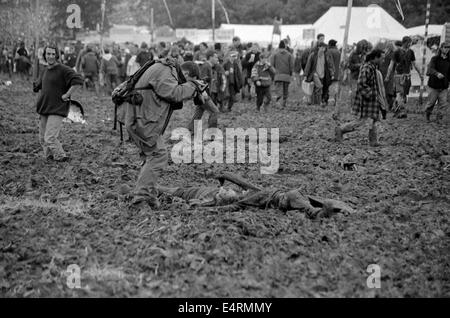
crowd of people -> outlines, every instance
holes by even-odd
[[[98,45],[73,45],[60,50],[57,45],[41,45],[38,49],[38,60],[33,62],[32,56],[23,43],[19,43],[14,55],[8,49],[2,48],[1,70],[11,75],[15,70],[25,80],[29,77],[33,64],[37,67],[33,88],[35,92],[41,91],[36,106],[40,119],[40,140],[47,160],[64,161],[69,159],[58,139],[63,119],[68,113],[68,101],[79,86],[110,96],[117,86],[131,76],[149,61],[156,61],[143,74],[136,85],[143,88],[150,83],[151,90],[141,91],[142,101],[137,108],[133,105],[124,108],[124,123],[129,134],[141,151],[144,161],[134,194],[133,204],[148,204],[157,208],[156,184],[159,174],[167,163],[167,153],[162,137],[174,109],[178,109],[181,102],[191,100],[195,103],[194,115],[188,128],[193,133],[195,120],[200,120],[205,112],[209,113],[209,127],[217,127],[219,113],[232,111],[237,95],[251,102],[253,89],[256,95],[256,111],[268,111],[271,107],[286,108],[289,97],[289,86],[295,77],[314,88],[308,94],[307,104],[315,104],[326,107],[331,99],[337,101],[342,87],[348,87],[351,97],[351,108],[355,118],[352,122],[337,125],[335,131],[336,142],[342,141],[344,135],[369,123],[369,145],[378,147],[377,124],[390,110],[396,118],[407,118],[407,98],[411,85],[411,71],[414,67],[422,77],[411,47],[412,39],[406,36],[401,41],[373,44],[363,39],[342,56],[335,40],[325,41],[325,35],[320,33],[309,49],[293,52],[289,39],[281,40],[277,48],[265,48],[253,43],[242,44],[238,37],[233,38],[232,44],[225,47],[218,43],[211,46],[204,42],[196,46],[186,40],[170,45],[162,42],[150,48],[145,42],[139,46],[131,44],[106,46],[102,51]],[[450,43],[443,42],[427,67],[429,95],[425,113],[428,121],[436,104],[438,105],[438,120],[442,115],[442,110],[449,105],[447,100],[450,74]],[[335,107],[333,118],[339,122],[339,107]],[[207,84],[207,91],[199,89],[199,81]],[[271,98],[275,91],[275,106]]]

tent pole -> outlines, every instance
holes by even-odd
[[[420,105],[423,105],[423,100],[424,84],[426,57],[426,51],[428,36],[428,31],[430,16],[430,11],[431,5],[430,0],[427,0],[426,14],[425,29],[425,33],[423,46],[422,67],[421,71],[422,75],[420,89],[419,101]]]
[[[38,78],[39,70],[38,72],[39,64],[39,56],[38,52],[40,44],[39,43],[39,30],[40,29],[36,28],[35,32],[35,40],[34,55],[35,59],[34,61],[33,76],[33,80],[35,80]],[[36,0],[35,6],[36,4],[34,22],[34,26],[37,26],[37,22],[39,21],[39,16],[40,4],[39,0]]]
[[[214,45],[215,43],[215,0],[212,0],[212,12],[211,10],[212,18],[212,39]]]
[[[349,30],[351,19],[353,1],[352,0],[348,0],[347,7],[346,24],[344,36],[342,49],[340,61],[340,67],[339,65],[341,78],[342,80],[343,78],[344,67],[343,69],[347,48],[348,44],[348,40]],[[341,90],[340,89],[342,83],[340,83],[338,93],[336,97],[336,99],[339,99]],[[339,116],[339,112],[340,112],[337,106],[336,107],[336,115]],[[338,105],[338,101],[336,100],[336,105]],[[335,79],[339,81],[341,80],[339,79]]]

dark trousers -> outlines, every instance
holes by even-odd
[[[229,89],[228,106],[228,110],[231,110],[234,104],[234,99],[237,92],[236,91],[234,85],[229,85]]]
[[[271,101],[271,90],[270,86],[265,87],[259,86],[255,86],[256,90],[257,102],[256,101],[257,106],[257,110],[259,111],[263,102],[266,109],[267,111],[267,108],[269,105]],[[266,99],[265,101],[264,103],[264,99]]]

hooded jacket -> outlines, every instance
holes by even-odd
[[[428,87],[435,89],[448,89],[449,85],[450,75],[450,52],[446,58],[442,58],[441,51],[439,50],[437,55],[432,57],[428,67],[427,75],[429,76]],[[438,72],[444,75],[444,78],[440,79],[437,76]]]

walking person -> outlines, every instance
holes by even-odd
[[[395,73],[394,78],[394,87],[396,95],[396,99],[394,103],[394,117],[399,118],[407,118],[407,112],[406,108],[407,100],[411,85],[411,70],[413,66],[418,73],[421,81],[423,77],[417,65],[414,52],[410,48],[412,43],[412,39],[406,35],[402,40],[402,47],[395,52],[391,61],[385,80],[387,82],[391,80],[391,76]]]
[[[253,67],[258,60],[259,62],[260,51],[259,53],[259,48],[256,44],[251,46],[250,51],[246,54],[242,60],[242,66],[245,74],[243,91],[247,90],[248,94],[248,100],[251,101],[251,90],[252,82],[251,75]]]
[[[242,87],[242,75],[238,60],[238,51],[231,51],[229,54],[229,59],[224,63],[223,68],[224,68],[226,77],[227,77],[228,101],[227,111],[230,112],[232,109],[236,95],[239,93]]]
[[[285,41],[280,41],[279,48],[277,52],[273,55],[272,55],[270,63],[276,70],[275,81],[275,87],[277,95],[276,102],[278,103],[281,98],[283,98],[282,107],[286,107],[289,94],[289,86],[292,79],[292,75],[294,71],[294,60],[291,54],[287,50]]]
[[[450,59],[449,55],[450,47],[450,42],[447,41],[442,43],[436,55],[432,57],[428,67],[427,74],[429,77],[428,83],[429,93],[428,100],[425,111],[427,121],[429,122],[431,115],[437,101],[438,108],[437,113],[437,120],[441,121],[443,117],[442,111],[449,105],[448,100],[448,92],[450,77]]]
[[[256,63],[252,69],[251,74],[251,78],[255,85],[255,87],[257,98],[256,104],[258,113],[264,101],[264,109],[267,113],[269,106],[271,102],[271,90],[272,82],[276,72],[274,68],[270,65],[268,61],[269,57],[269,53],[266,52],[259,55],[259,59]]]
[[[206,55],[207,59],[204,64],[208,65],[210,68],[211,73],[210,73],[208,78],[202,78],[200,75],[200,69],[198,65],[194,62],[189,61],[182,64],[181,68],[186,77],[193,78],[191,79],[197,80],[201,78],[203,80],[208,84],[210,91],[213,79],[213,73],[212,68],[214,64],[218,62],[217,54],[212,50],[207,50]],[[217,128],[218,123],[218,119],[219,109],[216,107],[210,107],[210,103],[206,103],[201,105],[196,105],[193,117],[188,127],[189,130],[193,135],[195,126],[195,121],[201,121],[205,111],[209,113],[208,128]]]
[[[342,142],[344,134],[351,132],[362,126],[368,122],[370,123],[369,136],[369,144],[374,147],[378,146],[377,129],[376,124],[379,120],[380,114],[380,108],[383,102],[378,85],[377,74],[377,67],[382,59],[383,51],[378,49],[375,49],[366,56],[366,62],[362,65],[357,83],[356,97],[353,103],[352,110],[356,118],[355,120],[349,123],[336,127],[335,133],[337,142]]]
[[[107,93],[109,97],[118,84],[119,78],[119,68],[121,65],[117,58],[111,54],[108,48],[104,50],[105,53],[102,58],[100,69],[104,77]]]
[[[93,52],[91,47],[87,47],[85,55],[81,59],[80,65],[84,79],[84,89],[87,90],[87,84],[94,85],[97,97],[99,97],[100,92],[99,87],[99,81],[100,63],[95,53]]]
[[[49,45],[44,50],[44,58],[48,65],[42,76],[37,83],[33,83],[33,92],[41,92],[38,99],[36,105],[37,112],[40,116],[40,120],[39,139],[44,151],[44,157],[48,160],[63,161],[67,161],[69,158],[58,139],[62,127],[63,119],[69,114],[70,100],[72,94],[76,91],[77,87],[83,85],[83,79],[73,69],[58,62],[59,54],[57,47]]]
[[[334,65],[329,54],[327,54],[327,46],[324,42],[319,42],[317,47],[309,57],[305,73],[307,83],[308,82],[314,82],[313,103],[319,103],[323,108],[327,105],[329,96],[328,95],[328,89],[334,79]]]
[[[148,207],[156,209],[160,206],[157,196],[157,184],[160,173],[166,168],[168,161],[168,155],[163,136],[169,122],[174,109],[181,109],[183,101],[189,100],[200,94],[196,84],[190,78],[184,84],[180,75],[181,71],[173,58],[169,55],[164,58],[159,59],[156,63],[148,68],[136,83],[136,87],[145,87],[150,84],[152,89],[139,91],[143,99],[142,104],[138,105],[125,104],[125,111],[124,122],[129,134],[139,148],[144,163],[139,174],[134,192],[131,206],[139,209]]]
[[[340,72],[340,67],[341,53],[338,49],[336,45],[337,45],[337,40],[331,39],[328,44],[328,48],[327,52],[331,61],[333,64],[334,73],[332,81],[330,86],[328,90],[328,95],[332,98],[329,98],[333,101],[333,105],[336,106],[338,98],[338,94],[340,90],[339,86]]]

